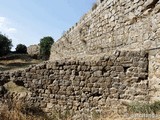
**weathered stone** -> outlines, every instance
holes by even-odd
[[[100,71],[95,71],[93,75],[97,77],[103,76],[102,75],[102,71],[98,70]]]
[[[31,56],[35,58],[38,58],[40,54],[40,46],[38,45],[32,45],[28,47],[27,48],[27,53]]]
[[[98,66],[94,66],[92,67],[91,68],[92,71],[97,71],[98,70]]]
[[[123,72],[124,70],[125,69],[121,66],[117,66],[116,69],[117,72]]]

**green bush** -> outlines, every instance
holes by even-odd
[[[10,51],[12,46],[12,42],[11,39],[7,38],[4,34],[3,36],[0,32],[0,56],[2,56],[7,55]]]
[[[42,59],[47,60],[48,60],[50,55],[50,51],[51,47],[54,42],[54,39],[52,37],[48,36],[49,37],[45,37],[40,40],[40,55]]]
[[[27,53],[27,47],[26,46],[22,44],[18,44],[16,48],[16,53],[20,53],[23,54]]]

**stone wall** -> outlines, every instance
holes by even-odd
[[[151,101],[159,101],[160,99],[160,50],[158,49],[154,49],[156,50],[151,50],[149,53],[149,71],[148,75],[149,73],[149,79],[148,77],[149,81],[149,87],[150,91]]]
[[[21,71],[10,72],[4,73],[0,73],[0,85],[4,87],[7,82],[12,81],[18,85],[23,86],[29,90],[31,94],[25,99],[41,108],[47,112],[52,112],[53,109],[57,109],[63,111],[67,109],[70,110],[81,113],[89,112],[95,109],[99,109],[109,106],[111,110],[115,106],[115,110],[121,102],[140,101],[147,101],[148,89],[148,53],[143,51],[137,52],[121,51],[116,51],[110,56],[107,55],[100,57],[98,61],[91,61],[85,62],[77,60],[73,61],[67,61],[63,60],[52,62],[46,62],[42,64],[37,65],[33,65],[26,69]]]
[[[50,58],[51,61],[54,60],[66,58],[71,58],[75,57],[78,58],[89,55],[93,55],[102,53],[106,53],[108,54],[112,53],[112,50],[120,49],[131,50],[150,49],[160,47],[160,41],[159,43],[160,33],[160,0],[98,0],[98,6],[93,9],[83,16],[78,23],[77,23],[71,28],[52,46],[52,50]],[[102,3],[99,2],[102,1]]]

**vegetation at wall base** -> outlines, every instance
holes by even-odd
[[[129,105],[128,106],[128,112],[133,113],[137,113],[152,114],[158,114],[156,113],[160,112],[160,101],[156,101],[153,103],[148,103],[134,102]]]
[[[21,100],[17,101],[12,99],[8,99],[1,105],[0,112],[0,120],[71,120],[71,116],[69,112],[67,111],[63,113],[65,114],[62,114],[62,111],[58,111],[54,110],[52,114],[54,114],[50,117],[48,117],[46,113],[41,109],[40,108],[30,104],[31,103],[26,103],[25,101]]]

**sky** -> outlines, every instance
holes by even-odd
[[[97,0],[0,0],[0,32],[5,35],[12,40],[13,47],[12,49],[13,51],[17,44],[24,44],[27,46],[39,43],[40,39],[46,36],[50,36],[54,38],[55,41],[59,39],[62,35],[64,31],[66,31],[71,27],[77,22],[78,22],[81,17],[90,10],[92,6],[96,1]]]

